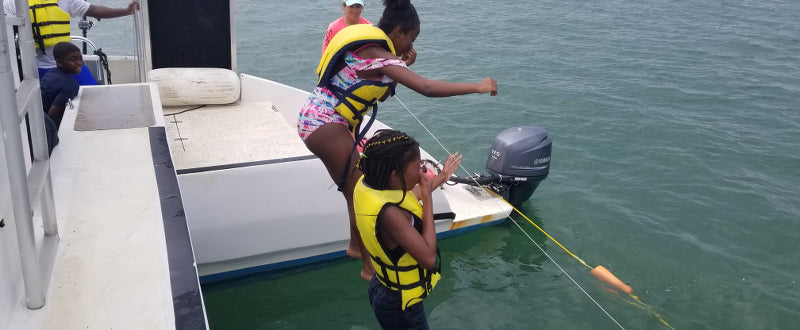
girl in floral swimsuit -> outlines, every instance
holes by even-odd
[[[313,133],[315,129],[326,123],[333,122],[348,126],[348,121],[333,109],[340,102],[327,88],[318,86],[314,90],[301,109],[300,116],[298,123],[298,131],[301,138],[305,141],[307,137]],[[345,67],[331,78],[331,83],[334,85],[344,89],[357,83],[362,79],[358,77],[358,72],[376,70],[391,65],[407,68],[406,63],[400,59],[380,59],[378,58],[366,59],[359,58],[355,53],[366,47],[370,47],[377,46],[377,44],[370,44],[353,51],[347,51],[344,57]],[[374,80],[386,83],[391,83],[395,82],[388,76],[384,75]]]
[[[369,282],[374,273],[369,258],[356,228],[352,197],[355,184],[362,174],[355,167],[359,156],[357,152],[353,152],[354,138],[345,119],[334,110],[339,101],[325,87],[316,87],[301,109],[298,124],[298,132],[311,152],[318,156],[326,167],[331,178],[338,184],[341,178],[345,178],[340,188],[347,202],[350,225],[351,238],[347,253],[351,257],[362,259],[361,277]],[[423,95],[430,97],[439,97],[478,93],[490,93],[493,97],[497,92],[497,82],[491,78],[486,78],[477,83],[457,83],[427,79],[411,71],[402,59],[377,44],[365,46],[345,54],[345,67],[331,78],[331,82],[342,87],[347,87],[363,79],[399,83]],[[410,0],[384,0],[385,9],[378,25],[386,34],[392,42],[397,54],[413,57],[405,62],[413,64],[416,54],[412,45],[420,31],[420,23],[418,15]]]

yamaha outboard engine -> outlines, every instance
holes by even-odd
[[[499,194],[512,205],[517,206],[529,199],[538,186],[540,182],[548,176],[550,166],[552,142],[545,129],[531,126],[521,126],[507,129],[500,133],[495,139],[487,159],[486,168],[490,175],[477,174],[469,178],[454,177],[452,181],[468,184],[487,186]]]

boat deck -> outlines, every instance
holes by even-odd
[[[60,241],[44,308],[30,311],[23,302],[18,303],[9,329],[150,329],[207,328],[185,218],[181,234],[178,210],[180,199],[172,195],[169,176],[175,181],[166,144],[159,146],[165,135],[163,127],[153,126],[76,131],[73,124],[80,111],[88,108],[81,105],[81,98],[106,87],[83,87],[77,99],[73,101],[75,108],[66,110],[59,134],[60,140],[51,157],[51,168]],[[125,105],[114,109],[103,109],[108,112],[125,111]],[[148,90],[149,85],[133,85],[133,89]],[[114,90],[130,87],[115,85]],[[161,122],[160,113],[153,119]],[[188,254],[180,253],[181,249],[188,249]]]
[[[176,169],[180,170],[255,162],[276,159],[283,159],[313,155],[298,136],[295,125],[290,124],[275,108],[270,101],[241,101],[227,105],[205,105],[201,107],[169,107],[164,109],[167,133]]]

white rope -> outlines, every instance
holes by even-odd
[[[426,126],[399,98],[395,95],[394,97],[405,109],[419,124],[436,142],[446,153],[447,156],[452,154],[440,141]],[[469,178],[472,174],[461,164],[458,166],[466,173]],[[475,181],[474,177],[472,181]],[[478,186],[484,187],[482,186],[478,184]],[[477,180],[475,183],[477,184]]]
[[[608,312],[576,281],[546,252],[518,223],[513,217],[509,216],[509,218],[515,225],[536,247],[572,281],[593,303],[611,319],[614,323],[622,329],[626,329]]]
[[[570,279],[580,291],[581,291],[606,315],[620,328],[624,330],[625,328],[604,308],[579,284],[535,241],[517,222],[510,214],[508,217],[523,234],[552,262],[556,265],[558,269]],[[449,151],[431,131],[426,126],[396,95],[394,97],[405,109],[448,155],[452,154]],[[477,185],[484,189],[487,188],[480,184],[473,178],[472,179],[470,172],[461,164],[458,166],[461,167]]]

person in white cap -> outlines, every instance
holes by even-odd
[[[338,19],[330,23],[327,29],[322,47],[322,51],[323,53],[336,33],[347,26],[358,24],[373,24],[368,20],[360,16],[364,6],[364,0],[345,0],[341,2],[344,11],[344,15]]]

